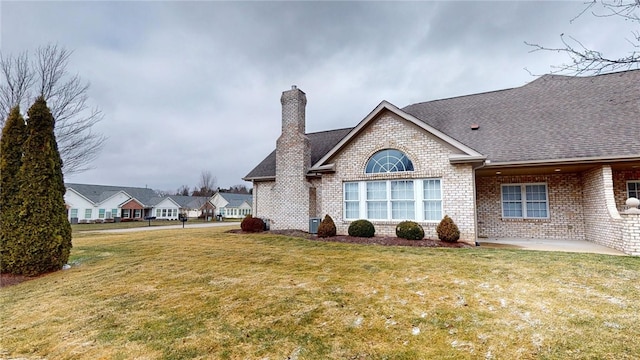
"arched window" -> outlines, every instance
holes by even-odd
[[[365,173],[371,174],[372,173],[381,173],[398,172],[413,171],[414,169],[412,162],[403,152],[393,149],[385,149],[374,154],[369,160],[366,167]]]

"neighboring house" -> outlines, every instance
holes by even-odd
[[[395,234],[395,227],[401,220],[415,220],[423,226],[428,237],[436,238],[435,228],[444,215],[449,215],[460,228],[462,240],[473,243],[479,238],[505,238],[582,239],[602,244],[631,254],[640,255],[640,216],[624,214],[626,198],[640,196],[640,70],[587,77],[545,75],[522,87],[414,104],[401,109],[384,100],[355,127],[305,134],[306,94],[295,87],[282,93],[282,133],[276,143],[276,149],[243,178],[253,183],[253,215],[270,220],[271,229],[309,229],[309,219],[329,214],[334,220],[339,233],[345,234],[352,220],[367,219],[374,223],[378,234]]]
[[[177,204],[180,210],[180,214],[185,215],[189,218],[196,218],[201,217],[204,213],[206,216],[207,210],[211,207],[206,205],[209,204],[209,197],[189,196],[176,195],[172,195],[167,197]],[[213,216],[212,211],[210,216]],[[156,209],[156,217],[157,215],[157,211]]]
[[[65,201],[68,209],[68,216],[71,223],[94,222],[103,222],[129,220],[142,220],[146,217],[152,216],[158,219],[177,220],[180,214],[199,216],[199,208],[201,203],[206,202],[208,198],[184,196],[171,196],[159,197],[153,189],[144,188],[66,183]]]
[[[243,218],[247,215],[253,214],[252,213],[253,196],[249,194],[242,194],[217,192],[212,197],[209,201],[213,206],[215,210],[215,214],[224,218]]]

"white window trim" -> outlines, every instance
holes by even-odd
[[[538,183],[509,183],[501,184],[500,190],[501,218],[506,219],[550,219],[549,198],[549,189],[548,184],[544,182]],[[545,189],[546,201],[545,200],[546,211],[547,217],[533,217],[527,216],[527,211],[526,206],[527,202],[526,195],[526,186],[534,186],[537,185],[544,185]],[[513,216],[505,216],[504,207],[503,192],[505,186],[520,186],[521,190],[521,201],[522,212],[523,216],[519,217]]]
[[[399,222],[405,220],[409,220],[426,223],[439,223],[442,219],[434,220],[424,220],[424,202],[427,201],[423,198],[424,194],[423,187],[425,180],[439,180],[440,184],[440,192],[441,196],[440,203],[440,211],[442,216],[444,216],[443,201],[442,197],[443,193],[444,183],[442,178],[426,178],[412,179],[400,178],[398,179],[359,181],[347,181],[343,182],[342,190],[343,196],[342,204],[343,218],[346,221],[352,221],[360,219],[366,219],[372,222]],[[392,209],[391,186],[391,181],[412,181],[414,186],[414,219],[393,219]],[[384,219],[369,219],[367,215],[367,182],[386,182],[386,187],[387,217]],[[347,183],[358,183],[358,193],[359,217],[355,218],[347,218],[345,187]]]

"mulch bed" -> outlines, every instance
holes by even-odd
[[[313,234],[298,230],[272,230],[261,232],[266,233],[275,234],[301,238],[318,241],[329,242],[337,242],[370,245],[395,246],[433,247],[456,248],[470,248],[474,246],[462,242],[450,243],[430,239],[414,240],[401,239],[396,237],[376,236],[370,238],[366,238],[343,235],[339,235],[334,237],[324,238],[320,238]],[[245,234],[249,233],[241,230],[234,229],[227,232],[232,233],[241,233]]]
[[[31,277],[21,276],[23,275],[4,274],[0,274],[0,288],[4,287],[18,284],[27,280],[33,279]]]

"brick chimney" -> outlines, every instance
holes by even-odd
[[[311,165],[311,161],[309,140],[305,133],[305,117],[306,95],[294,85],[291,89],[283,92],[281,97],[282,111],[282,132],[276,143],[276,184],[274,189],[276,202],[275,206],[277,213],[272,228],[277,229],[293,229],[308,230],[310,195],[310,185],[306,178],[306,174]]]

